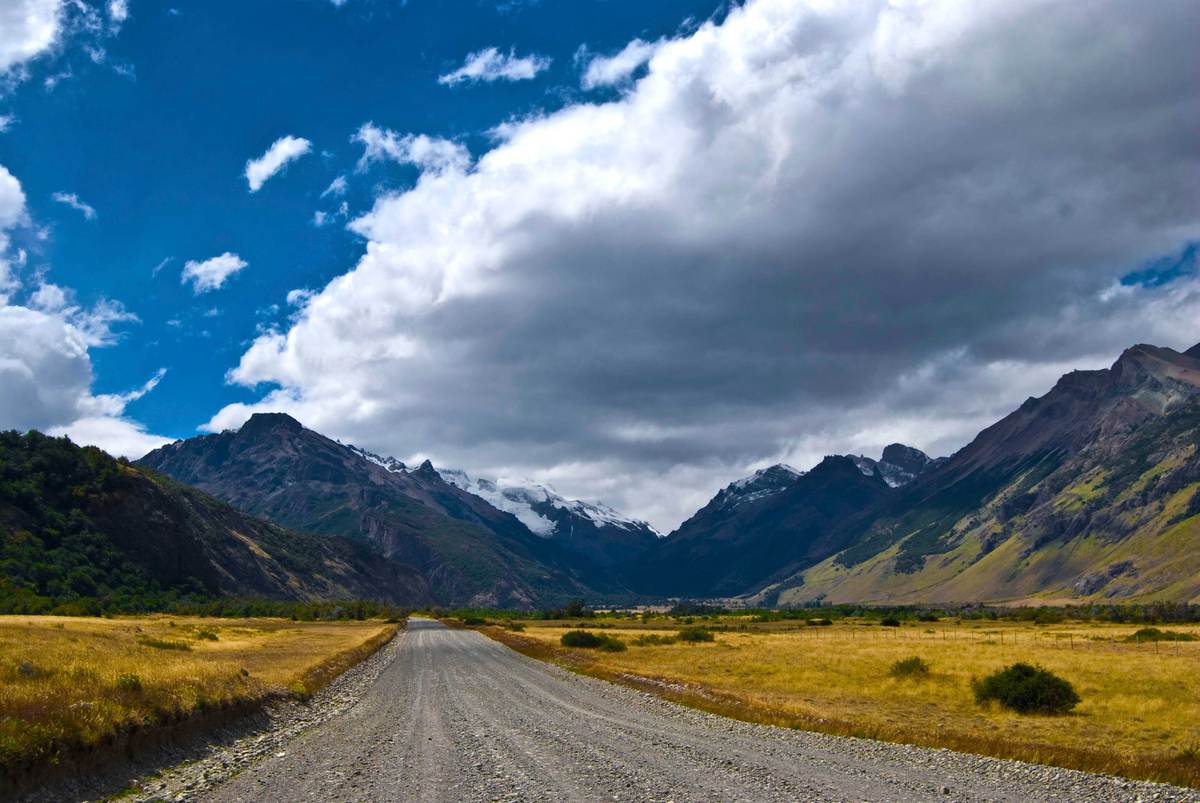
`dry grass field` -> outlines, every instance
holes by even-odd
[[[206,708],[252,703],[280,694],[309,695],[387,641],[398,626],[377,621],[308,623],[273,619],[198,619],[162,616],[110,619],[22,616],[0,616],[0,774],[40,761],[52,761],[63,752],[97,745],[125,730],[176,721]]]
[[[697,707],[752,721],[956,749],[1200,787],[1200,642],[1126,642],[1139,626],[1083,623],[1046,626],[1014,622],[908,623],[893,629],[846,619],[828,627],[806,627],[802,622],[756,624],[730,617],[716,623],[713,642],[638,646],[634,640],[649,634],[671,636],[682,625],[664,620],[581,623],[585,627],[622,640],[629,648],[620,652],[562,648],[559,641],[568,623],[528,622],[520,633],[489,626],[485,632],[524,652],[593,675],[636,686]],[[1083,700],[1072,713],[1062,716],[1023,715],[975,702],[970,681],[1018,661],[1041,665],[1070,681]],[[928,663],[930,674],[914,678],[893,677],[891,665],[914,655]],[[1182,625],[1162,629],[1200,635],[1200,626]]]

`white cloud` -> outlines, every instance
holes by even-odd
[[[62,28],[63,4],[60,0],[5,0],[0,6],[0,75],[14,69],[51,49],[57,41]]]
[[[532,79],[549,67],[552,61],[549,57],[534,55],[517,57],[514,49],[505,54],[493,46],[468,55],[461,67],[438,78],[440,84],[452,86],[465,82],[491,82],[499,80],[515,81]]]
[[[0,133],[6,132],[16,121],[16,116],[9,114],[0,114]]]
[[[367,241],[358,264],[307,299],[285,330],[260,334],[228,376],[233,383],[273,387],[256,404],[227,406],[208,423],[214,429],[235,425],[254,409],[285,409],[319,431],[403,458],[417,448],[481,476],[532,475],[572,497],[599,498],[668,530],[711,491],[763,461],[810,462],[822,454],[877,447],[898,436],[937,453],[953,448],[1069,366],[1095,367],[1138,340],[1185,348],[1200,340],[1200,279],[1108,292],[1124,271],[1200,237],[1195,201],[1200,169],[1192,122],[1200,112],[1194,81],[1200,6],[1095,0],[1087,5],[1033,0],[910,3],[755,0],[662,45],[635,86],[609,103],[578,103],[499,128],[496,145],[467,168],[429,170],[406,192],[384,194],[350,227]],[[378,129],[363,157],[414,160],[403,138]]]
[[[129,11],[127,0],[110,0],[108,4],[108,11],[110,20],[114,26],[119,27],[128,19]]]
[[[230,276],[245,268],[249,265],[237,255],[229,251],[218,256],[202,261],[188,260],[181,273],[181,283],[192,282],[193,290],[196,295],[221,288]]]
[[[347,190],[347,178],[343,175],[338,175],[322,193],[320,197],[323,198],[330,196],[338,197],[344,195]]]
[[[655,42],[646,42],[640,39],[634,39],[617,53],[611,56],[595,56],[588,59],[586,68],[581,80],[582,87],[588,90],[603,86],[613,86],[628,81],[635,71],[650,60],[662,44],[662,40]],[[586,57],[586,50],[581,49],[580,55]]]
[[[110,345],[118,339],[114,326],[138,320],[118,303],[104,299],[89,308],[77,303],[72,291],[41,279],[23,304],[12,304],[12,294],[21,290],[20,283],[8,273],[9,231],[28,223],[24,194],[18,181],[0,165],[0,428],[21,430],[38,429],[53,434],[68,434],[78,442],[94,444],[115,454],[136,457],[167,440],[146,432],[145,428],[125,415],[125,406],[153,389],[162,375],[162,370],[142,387],[128,393],[92,395],[91,388],[93,376],[89,349]]]
[[[92,206],[81,200],[77,194],[73,193],[57,192],[52,194],[52,200],[70,207],[80,212],[88,220],[94,220],[97,216],[96,210]]]
[[[288,163],[302,157],[311,151],[312,143],[306,139],[287,135],[276,140],[261,157],[247,161],[244,175],[251,193],[257,192],[266,181],[285,168]]]
[[[364,145],[364,151],[358,162],[358,170],[365,170],[372,162],[387,159],[406,164],[411,164],[424,171],[439,173],[451,170],[459,172],[465,172],[471,165],[471,154],[465,146],[447,139],[412,134],[400,135],[390,129],[382,129],[371,123],[365,123],[351,140]]]

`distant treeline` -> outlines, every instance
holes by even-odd
[[[801,620],[835,620],[848,618],[926,622],[944,619],[1011,621],[1051,624],[1069,621],[1091,621],[1144,624],[1200,622],[1200,605],[1164,602],[1120,605],[1110,604],[1022,607],[973,605],[951,606],[875,606],[850,604],[777,609],[765,608],[729,608],[708,604],[682,602],[661,613],[646,611],[639,614],[645,619],[656,617],[687,618],[691,619],[727,616],[749,617],[758,622]],[[553,620],[590,618],[627,618],[632,611],[597,612],[581,600],[575,600],[563,607],[531,611],[522,611],[482,608],[459,608],[433,613],[465,620],[502,619]]]
[[[26,596],[0,597],[0,614],[83,616],[113,616],[157,613],[187,616],[226,618],[272,617],[299,621],[384,619],[392,621],[402,621],[410,611],[389,604],[367,600],[318,601],[289,601],[258,599],[188,597],[182,598],[168,593],[158,596],[132,598],[128,597],[78,598],[67,602],[33,598]]]

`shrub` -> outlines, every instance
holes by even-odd
[[[673,637],[654,634],[649,634],[638,637],[631,643],[636,646],[662,646],[675,644],[677,640]]]
[[[605,635],[601,637],[601,643],[599,649],[606,652],[620,652],[624,651],[628,648],[623,641],[615,637]]]
[[[930,668],[927,662],[917,656],[913,656],[908,658],[899,660],[892,664],[889,673],[891,676],[899,678],[923,678],[928,676],[930,672]]]
[[[584,630],[573,630],[563,634],[560,640],[562,646],[592,649],[594,648],[609,652],[619,652],[627,649],[626,645],[619,639],[606,635],[600,635]]]
[[[197,632],[196,637],[199,640],[218,641],[218,635],[212,629],[202,629]]]
[[[825,618],[815,618],[806,620],[806,624],[809,626],[830,626],[833,624],[832,620]]]
[[[191,651],[191,646],[184,642],[164,640],[146,637],[138,639],[138,643],[151,648],[163,650],[168,650]]]
[[[879,625],[886,627],[899,627],[901,623],[899,620],[893,617],[889,616],[882,619]]]
[[[584,630],[572,630],[563,634],[560,640],[561,644],[566,647],[595,648],[599,647],[603,641],[602,637],[594,633]]]
[[[715,639],[713,633],[701,627],[688,627],[679,630],[675,638],[679,641],[696,643],[703,642],[711,642]]]
[[[1070,683],[1043,668],[1023,663],[1017,663],[979,680],[972,680],[972,687],[978,704],[994,700],[1004,707],[1021,713],[1066,714],[1080,702],[1080,698]]]
[[[117,676],[115,682],[115,686],[118,690],[130,692],[140,692],[143,688],[141,680],[137,674],[129,673],[124,673]]]
[[[520,623],[512,622],[504,625],[504,629],[514,632],[522,632],[525,630],[525,626]]]
[[[463,626],[478,626],[485,625],[488,623],[485,619],[478,617],[473,617],[469,616],[462,619]]]
[[[919,621],[924,622],[935,622],[939,621],[939,616],[931,612],[923,612],[917,617]]]
[[[1166,631],[1153,627],[1147,627],[1139,630],[1124,640],[1128,642],[1176,641],[1194,641],[1198,639],[1194,634],[1175,631]]]

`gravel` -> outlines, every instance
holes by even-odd
[[[694,801],[886,800],[891,801],[1199,801],[1197,791],[998,759],[747,724],[669,703],[644,692],[582,676],[524,657],[474,631],[450,630],[433,621],[413,619],[406,633],[333,685],[304,712],[281,715],[277,727],[164,776],[161,787],[145,786],[140,797],[213,801],[394,800],[445,801]]]

